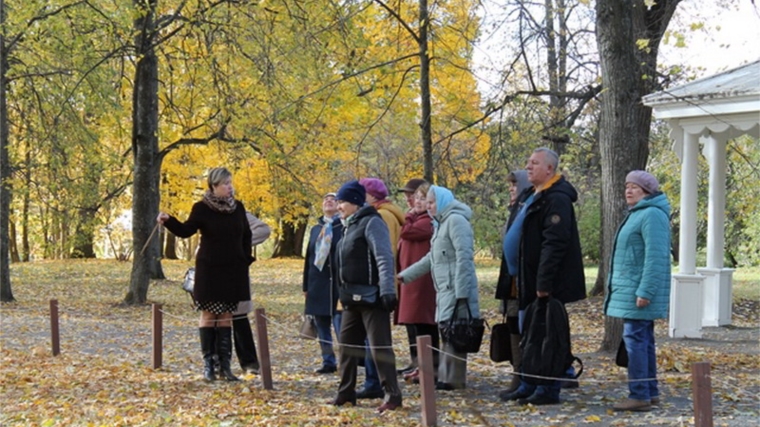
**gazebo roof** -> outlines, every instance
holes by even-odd
[[[641,98],[644,104],[653,108],[653,113],[656,118],[670,121],[672,126],[676,124],[689,133],[698,134],[711,133],[722,138],[733,138],[745,133],[760,138],[760,59],[755,61],[719,74],[696,80],[692,82],[648,95]],[[676,138],[676,152],[680,152],[680,140]]]

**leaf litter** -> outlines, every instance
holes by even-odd
[[[4,396],[0,417],[1,426],[343,426],[422,426],[419,386],[402,383],[404,408],[377,415],[380,400],[360,400],[357,406],[337,408],[327,404],[337,392],[338,376],[314,374],[320,362],[318,344],[296,337],[302,310],[301,276],[302,260],[262,260],[253,265],[251,272],[255,305],[266,310],[274,390],[265,390],[258,375],[241,375],[243,382],[203,382],[197,336],[197,316],[179,283],[189,262],[163,261],[166,279],[151,283],[149,301],[163,304],[163,367],[151,370],[151,305],[128,307],[118,305],[127,291],[130,264],[107,260],[65,261],[13,264],[11,271],[16,302],[0,305],[0,395]],[[487,357],[487,336],[479,353],[468,358],[468,389],[436,393],[438,426],[561,426],[694,425],[691,391],[690,365],[707,359],[712,365],[713,410],[715,426],[743,426],[756,424],[760,411],[760,350],[758,343],[758,301],[742,300],[734,305],[733,326],[705,329],[705,340],[669,340],[665,321],[657,323],[659,377],[663,400],[659,408],[644,414],[611,412],[611,405],[628,394],[624,369],[614,366],[613,354],[599,353],[604,321],[600,297],[569,305],[574,352],[584,360],[585,369],[580,388],[562,391],[562,404],[538,407],[499,402],[497,395],[510,382],[510,363],[493,364]],[[49,299],[58,299],[60,318],[61,355],[51,356]],[[500,320],[486,279],[481,286],[482,311],[492,325]],[[409,358],[405,329],[393,327],[397,363],[400,367]]]

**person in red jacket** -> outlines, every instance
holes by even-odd
[[[413,368],[404,374],[407,380],[418,382],[419,371],[417,367],[417,359],[416,336],[431,335],[431,344],[436,350],[439,346],[439,337],[437,325],[435,321],[436,299],[436,293],[431,275],[428,273],[400,287],[400,293],[398,315],[398,323],[406,325],[408,334]],[[400,233],[397,260],[397,271],[402,271],[424,257],[430,250],[430,243],[433,233],[432,219],[427,211],[426,200],[429,184],[423,180],[410,180],[402,190],[408,195],[408,190],[415,188],[410,197],[406,197],[410,207]],[[433,351],[435,371],[437,373],[438,351]]]
[[[157,221],[178,237],[187,238],[201,231],[200,247],[196,256],[194,298],[197,310],[201,311],[199,323],[199,332],[204,364],[204,379],[211,381],[216,380],[213,355],[218,354],[221,377],[231,382],[239,379],[231,372],[230,363],[232,348],[232,317],[240,301],[250,300],[249,267],[254,260],[252,253],[252,235],[242,202],[235,199],[231,172],[225,168],[212,168],[208,175],[208,189],[201,200],[193,205],[189,218],[184,223],[163,212],[158,213]]]

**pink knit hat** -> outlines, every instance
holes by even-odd
[[[628,173],[626,177],[625,183],[632,183],[637,185],[642,188],[645,192],[649,194],[653,194],[657,192],[659,188],[659,184],[657,179],[654,176],[647,172],[642,170],[635,170]]]
[[[388,190],[383,181],[377,178],[362,178],[359,182],[365,189],[367,193],[371,195],[378,200],[382,200],[386,198],[389,194]]]

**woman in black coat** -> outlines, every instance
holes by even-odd
[[[208,174],[208,189],[202,200],[194,204],[189,217],[184,223],[165,213],[159,213],[157,221],[178,237],[187,238],[200,231],[201,235],[200,247],[196,257],[194,296],[196,307],[200,311],[199,332],[204,362],[204,378],[208,381],[215,380],[213,355],[218,354],[221,378],[231,381],[237,380],[230,370],[231,347],[232,315],[237,308],[239,301],[250,300],[249,267],[253,260],[251,245],[251,233],[243,204],[234,198],[234,191],[231,180],[232,174],[225,168],[214,168]]]
[[[328,193],[323,197],[322,206],[323,216],[311,230],[305,260],[302,289],[305,297],[305,315],[314,317],[322,358],[322,366],[315,372],[321,374],[329,374],[337,371],[337,363],[333,349],[331,327],[331,323],[337,336],[339,336],[341,316],[341,312],[337,310],[338,292],[338,278],[335,254],[337,245],[343,234],[343,226],[337,208],[336,193]]]

